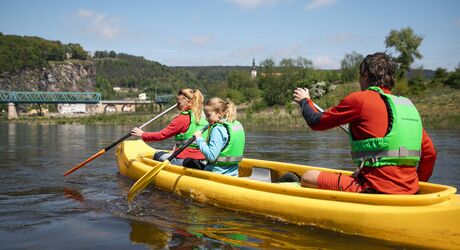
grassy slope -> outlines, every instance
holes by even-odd
[[[422,117],[425,128],[460,129],[460,90],[448,88],[444,87],[445,88],[435,88],[426,90],[419,96],[412,99],[419,111]]]
[[[447,87],[434,87],[425,90],[418,95],[409,97],[414,103],[418,109],[422,118],[423,122],[425,128],[450,129],[460,129],[460,115],[459,111],[460,101],[460,90]],[[243,123],[252,126],[291,127],[300,127],[307,126],[300,113],[300,111],[297,104],[290,115],[284,108],[270,108],[254,114],[245,114],[239,117]],[[359,91],[358,83],[342,85],[327,95],[315,101],[320,107],[325,109],[339,103],[342,98],[352,91]]]

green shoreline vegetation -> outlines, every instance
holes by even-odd
[[[438,86],[427,88],[412,96],[408,95],[417,107],[423,120],[424,127],[430,129],[460,129],[460,113],[458,112],[460,104],[460,90],[444,86]],[[252,128],[260,127],[265,128],[297,128],[306,127],[306,124],[300,112],[300,106],[293,102],[283,106],[276,106],[263,108],[259,110],[253,107],[257,105],[239,105],[238,115],[238,119],[243,123],[245,127]],[[139,126],[160,112],[144,112],[139,112],[103,114],[89,116],[65,117],[20,116],[18,120],[7,121],[5,112],[1,117],[0,120],[4,122],[23,124],[74,124],[97,125],[126,125]],[[348,94],[354,91],[359,91],[358,83],[350,84],[341,84],[334,90],[322,97],[314,100],[319,106],[325,109],[334,105],[338,104],[340,100]],[[156,123],[165,125],[178,113],[173,111],[159,119]]]
[[[92,55],[88,53],[78,44],[63,44],[58,41],[50,41],[37,37],[3,35],[0,31],[0,80],[5,79],[4,84],[6,90],[31,90],[33,86],[13,86],[18,83],[12,80],[23,70],[38,68],[46,69],[49,65],[69,61],[76,64],[92,65],[97,73],[94,80],[94,91],[100,92],[103,100],[112,100],[133,99],[142,93],[153,99],[156,95],[173,94],[184,88],[199,89],[208,98],[216,96],[233,101],[239,107],[238,118],[246,127],[281,128],[298,128],[307,126],[297,104],[293,103],[293,90],[298,87],[310,89],[310,95],[319,106],[325,109],[338,104],[341,99],[351,92],[359,90],[359,65],[364,56],[354,51],[344,56],[340,69],[324,70],[315,68],[312,60],[302,57],[281,59],[277,63],[272,57],[261,61],[257,67],[253,58],[253,67],[245,66],[221,66],[171,67],[143,58],[113,51],[97,51]],[[418,49],[423,40],[423,36],[415,34],[411,27],[391,31],[385,39],[386,49],[396,52],[392,57],[397,65],[396,71],[397,83],[393,90],[394,94],[408,97],[414,102],[420,112],[425,128],[460,129],[460,116],[458,109],[460,102],[460,63],[454,71],[441,68],[430,70],[410,67],[415,60],[423,57]],[[54,117],[31,117],[21,116],[19,120],[11,121],[17,123],[89,124],[106,124],[110,125],[127,124],[135,126],[142,124],[160,112],[149,112],[153,107],[136,107],[137,113],[100,114],[91,116],[63,117],[59,114]],[[171,112],[155,123],[167,124],[176,113]],[[0,122],[7,122],[7,112],[0,113]],[[56,112],[56,106],[44,104],[40,106]],[[43,91],[47,91],[48,82],[43,80]],[[7,110],[7,104],[0,104],[0,110]],[[39,105],[31,104],[29,109]]]

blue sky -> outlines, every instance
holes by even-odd
[[[36,36],[65,43],[80,43],[87,51],[110,50],[141,56],[169,66],[226,65],[250,65],[254,57],[257,64],[268,58],[272,58],[277,62],[284,58],[295,58],[300,56],[312,60],[316,68],[327,69],[340,68],[340,62],[346,54],[355,51],[364,55],[385,50],[384,40],[391,30],[411,27],[417,35],[425,37],[419,50],[424,57],[411,66],[432,69],[442,67],[452,71],[460,64],[460,1],[454,0],[260,0],[233,0],[159,1],[137,0],[124,1],[94,0],[55,0],[28,1],[22,0],[1,0],[0,5],[0,32],[8,34]]]

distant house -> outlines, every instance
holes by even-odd
[[[117,92],[121,91],[121,88],[119,87],[113,87],[113,89],[116,93]]]
[[[86,108],[86,104],[58,104],[58,112],[61,114],[85,114],[87,113]]]
[[[253,79],[257,77],[257,72],[255,64],[255,58],[253,58],[253,61],[251,71],[251,78]]]
[[[146,93],[140,93],[138,96],[138,100],[142,100],[143,101],[147,99]]]

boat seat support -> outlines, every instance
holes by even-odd
[[[258,167],[252,167],[252,172],[250,176],[248,177],[242,177],[245,178],[266,182],[272,182],[272,174],[271,172],[272,170],[268,168]]]

